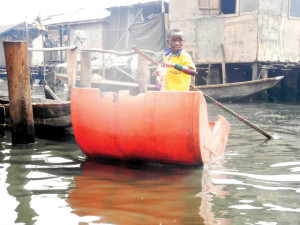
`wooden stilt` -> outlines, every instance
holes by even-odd
[[[80,87],[89,88],[91,87],[91,56],[90,52],[86,51],[81,51],[81,64],[80,81]]]
[[[220,76],[220,70],[218,66],[215,65],[211,65],[210,63],[208,70],[207,83],[208,85],[213,84],[219,84],[221,83]]]
[[[258,63],[253,63],[252,66],[252,80],[257,80],[258,78]]]
[[[221,48],[222,60],[222,72],[223,84],[226,84],[227,83],[226,70],[226,62],[225,53],[224,46],[225,45],[221,44]]]
[[[76,77],[76,71],[77,59],[76,50],[72,50],[68,49],[67,52],[67,65],[68,83],[68,90],[67,99],[68,101],[72,98],[71,97],[72,88],[75,87]]]
[[[35,143],[35,134],[31,98],[31,94],[30,79],[28,61],[28,57],[27,42],[3,42],[4,48],[6,64],[7,72],[8,85],[9,97],[9,107],[12,124],[12,144],[18,144]]]

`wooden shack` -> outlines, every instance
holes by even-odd
[[[184,0],[172,0],[169,4],[169,20],[170,28],[179,28],[183,31],[185,41],[184,45],[186,49],[193,53],[199,72],[198,83],[222,83],[222,63],[226,68],[226,72],[227,76],[225,82],[231,82],[248,80],[252,80],[269,76],[284,75],[287,69],[291,71],[296,70],[300,68],[300,0]]]
[[[59,47],[63,46],[76,45],[79,49],[84,48],[94,48],[103,49],[103,38],[104,34],[103,30],[105,30],[108,22],[108,18],[110,14],[107,10],[103,9],[83,9],[81,8],[76,10],[57,15],[50,16],[42,21],[47,31],[46,33],[45,42],[46,47]],[[46,61],[52,63],[65,62],[65,57],[64,52],[54,52],[46,54]]]

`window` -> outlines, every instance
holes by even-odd
[[[213,15],[224,14],[235,14],[236,12],[236,4],[237,0],[199,0],[199,9],[201,13],[205,15],[206,14],[210,15],[215,14]]]
[[[290,16],[296,17],[300,17],[300,0],[291,0],[290,9]]]
[[[224,14],[234,14],[236,9],[236,0],[221,0],[221,13]]]

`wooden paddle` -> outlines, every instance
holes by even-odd
[[[219,102],[213,98],[197,88],[191,85],[191,89],[194,91],[201,91],[206,98],[222,109],[226,112],[232,115],[236,118],[252,128],[260,133],[269,139],[270,139],[274,138],[269,134],[254,124],[247,120]],[[134,46],[132,46],[133,50],[134,50],[139,54],[149,60],[153,64],[158,66],[160,63],[155,60],[145,53],[140,50]]]
[[[192,86],[190,86],[193,91],[201,91],[207,99],[208,99],[213,103],[222,109],[226,112],[232,115],[236,118],[260,133],[269,139],[272,139],[273,137],[265,131],[258,127],[254,124],[249,121],[228,108],[210,96],[206,94],[202,91],[195,87],[191,85]]]

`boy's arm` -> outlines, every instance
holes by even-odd
[[[195,76],[196,74],[196,70],[193,68],[186,66],[185,66],[178,64],[168,62],[164,62],[163,61],[162,66],[170,67],[168,68],[174,68],[179,71],[183,71],[182,72],[192,76]]]

